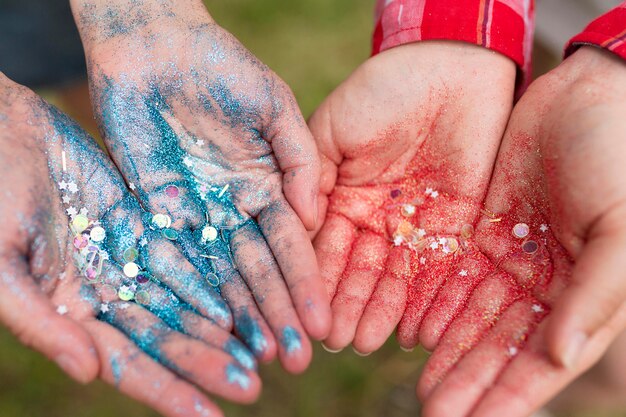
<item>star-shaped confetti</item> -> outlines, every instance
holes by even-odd
[[[129,185],[130,190],[133,190],[133,192],[136,188],[135,184],[132,182],[130,182]]]
[[[60,280],[64,280],[66,278],[66,274],[67,273],[63,272],[59,275],[58,279]]]
[[[193,163],[191,159],[187,156],[186,155],[183,159],[183,163],[188,167],[192,167],[193,165]]]
[[[395,246],[399,246],[404,242],[404,238],[403,237],[398,235],[394,239],[394,244]]]
[[[197,140],[196,143],[199,146],[203,146],[204,144],[204,140]]]
[[[59,315],[64,315],[68,313],[68,309],[66,305],[59,305],[56,310]]]
[[[545,231],[546,233],[549,229],[548,225],[545,224],[541,224],[540,227],[540,231],[545,233]]]
[[[432,250],[437,250],[439,246],[440,245],[436,242],[438,241],[434,241],[429,245]]]
[[[66,190],[68,185],[65,181],[62,181],[58,183],[60,189],[62,190]]]
[[[74,182],[71,182],[67,184],[67,187],[68,191],[74,194],[75,193],[78,191],[78,187],[77,186]]]
[[[541,305],[537,304],[533,304],[531,308],[534,313],[540,313],[544,311],[543,307]]]
[[[80,214],[84,216],[87,216],[88,212],[88,209],[84,207],[80,209]]]
[[[148,243],[146,238],[144,237],[143,237],[138,241],[140,242],[138,242],[141,247],[145,246]]]
[[[426,258],[424,257],[420,257],[419,261],[421,265],[425,265],[426,262]]]
[[[70,204],[71,198],[67,195],[66,195],[62,197],[62,200],[64,204]]]
[[[73,207],[69,207],[66,211],[69,216],[72,217],[72,218],[78,214],[78,212],[75,207],[71,206]]]
[[[516,356],[518,354],[518,350],[517,347],[511,346],[510,348],[509,346],[508,352],[511,357]]]
[[[433,191],[430,195],[430,197],[434,199],[438,197],[439,195],[438,191]]]
[[[458,275],[464,277],[468,276],[468,271],[464,269],[460,270],[462,271],[459,271]]]
[[[422,238],[426,235],[426,231],[423,229],[417,229],[417,234],[418,238]]]
[[[105,313],[109,312],[110,308],[108,303],[102,303],[100,306],[100,311],[101,313]]]
[[[130,305],[129,303],[123,303],[119,305],[119,308],[123,310],[127,309]]]

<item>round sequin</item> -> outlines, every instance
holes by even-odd
[[[536,253],[539,247],[539,246],[537,242],[530,240],[528,240],[522,244],[522,249],[525,253],[530,254]]]
[[[132,262],[136,260],[138,256],[138,251],[134,248],[132,247],[127,249],[124,253],[123,258],[126,262]]]
[[[459,247],[459,243],[457,239],[455,238],[448,238],[446,242],[445,248],[448,252],[453,253],[457,251]]]
[[[208,273],[206,276],[206,279],[209,284],[215,287],[216,287],[220,284],[220,280],[218,276],[212,273]]]
[[[402,206],[401,210],[401,214],[405,217],[410,217],[415,215],[416,211],[416,209],[414,205],[408,204],[406,204]]]
[[[89,223],[89,221],[87,217],[81,214],[79,214],[74,217],[72,221],[72,225],[74,230],[77,234],[82,232],[88,227]]]
[[[461,228],[460,234],[464,239],[468,239],[473,236],[474,232],[474,227],[470,224],[464,224]]]
[[[99,226],[96,226],[91,230],[90,235],[91,240],[95,242],[100,242],[104,240],[106,236],[106,230]]]
[[[160,214],[155,214],[152,218],[152,224],[158,228],[161,229],[168,228],[171,224],[171,219],[168,215],[162,214],[158,213]]]
[[[125,286],[121,286],[117,294],[120,299],[124,301],[129,301],[133,299],[134,298],[134,294],[133,292],[129,287]]]
[[[202,230],[202,237],[203,241],[209,242],[213,241],[217,239],[218,233],[217,229],[215,227],[207,225]]]
[[[148,275],[144,273],[139,273],[135,278],[136,282],[140,284],[144,284],[148,282],[150,279]]]
[[[130,278],[134,278],[138,275],[139,271],[139,267],[135,262],[130,262],[125,264],[123,270],[125,275]]]
[[[179,236],[177,231],[173,229],[164,229],[162,232],[163,236],[167,239],[174,241],[178,239],[178,235]]]
[[[145,305],[149,305],[151,300],[151,298],[150,294],[146,291],[141,290],[143,291],[138,291],[135,295],[135,301],[140,304]]]
[[[179,195],[179,189],[177,186],[173,185],[170,185],[165,188],[165,194],[170,198],[177,198]]]
[[[96,280],[98,276],[97,270],[93,267],[89,267],[85,269],[85,273],[84,274],[87,279],[92,282]]]
[[[74,238],[73,243],[76,249],[82,249],[88,246],[89,242],[89,238],[85,235],[79,235]]]
[[[390,195],[393,200],[394,199],[398,198],[401,194],[401,191],[399,189],[395,189],[390,192]]]
[[[513,228],[512,232],[514,236],[521,239],[522,238],[526,238],[524,237],[528,236],[530,230],[528,225],[524,223],[517,223]]]

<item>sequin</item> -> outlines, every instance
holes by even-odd
[[[135,295],[135,301],[140,304],[145,305],[149,305],[151,300],[151,298],[150,294],[146,291],[141,290],[143,291],[138,291]]]
[[[89,223],[89,221],[87,217],[81,214],[77,214],[73,219],[72,222],[72,226],[76,234],[80,234],[82,232],[88,227]]]
[[[153,216],[151,221],[153,225],[160,229],[168,228],[171,224],[171,218],[167,215],[158,213]]]
[[[399,189],[395,189],[390,192],[391,199],[395,199],[401,195],[401,191]]]
[[[450,252],[448,253],[453,253],[457,251],[459,247],[459,243],[457,239],[455,238],[448,238],[446,242],[444,247],[445,251]]]
[[[123,258],[125,262],[132,262],[136,260],[138,256],[138,252],[135,248],[131,247],[124,252]]]
[[[125,286],[121,286],[117,294],[120,299],[124,301],[129,301],[133,299],[134,298],[134,294],[133,292],[129,287]]]
[[[208,273],[205,278],[206,278],[207,282],[214,287],[215,287],[219,286],[220,282],[220,280],[218,276],[212,273]]]
[[[216,228],[212,226],[208,225],[202,229],[202,240],[206,242],[211,242],[218,238],[218,232]]]
[[[148,282],[149,282],[150,279],[148,275],[144,273],[139,273],[135,278],[136,282],[140,284],[144,284]]]
[[[174,241],[178,239],[178,233],[176,230],[172,229],[163,229],[162,233],[165,238],[170,240]]]
[[[170,185],[165,188],[165,194],[170,198],[177,198],[179,195],[179,189],[177,186],[173,185]]]
[[[405,217],[410,217],[415,215],[416,211],[416,209],[414,205],[408,204],[406,204],[402,206],[401,210],[401,214]]]
[[[106,236],[106,231],[102,227],[96,226],[91,230],[90,235],[91,240],[95,242],[100,242],[104,240]]]
[[[464,224],[461,228],[460,234],[464,239],[468,239],[472,237],[474,233],[474,227],[470,224]]]
[[[539,246],[537,242],[530,240],[528,240],[522,244],[522,249],[525,253],[530,254],[536,253],[539,247]]]
[[[93,267],[89,267],[85,269],[85,273],[84,274],[86,278],[90,281],[94,281],[96,280],[98,275],[97,270]]]
[[[89,242],[88,236],[84,235],[79,235],[74,238],[73,243],[76,249],[82,249],[88,246]]]
[[[514,236],[521,239],[522,238],[526,238],[524,237],[528,236],[530,230],[528,225],[524,223],[519,223],[514,226],[512,231]]]
[[[128,262],[130,263],[125,264],[123,270],[125,275],[130,278],[134,278],[138,275],[139,271],[139,267],[136,263],[132,262]]]

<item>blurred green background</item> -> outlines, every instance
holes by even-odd
[[[304,113],[307,118],[320,102],[357,66],[368,57],[373,20],[373,0],[314,0],[292,1],[270,0],[224,0],[207,2],[209,9],[216,20],[233,33],[251,50],[291,85]],[[253,406],[239,406],[220,402],[228,416],[293,417],[323,416],[330,417],[398,417],[419,415],[419,406],[414,394],[414,386],[425,357],[419,349],[411,353],[401,352],[394,341],[389,341],[383,349],[366,358],[357,357],[350,349],[338,354],[330,354],[316,346],[314,362],[306,373],[297,377],[285,374],[276,363],[261,369],[264,386],[262,397]],[[41,356],[24,348],[5,329],[0,329],[0,417],[103,417],[107,416],[146,417],[158,414],[121,395],[100,381],[87,386],[77,385]],[[626,413],[581,410],[559,412],[558,417],[626,417]],[[543,55],[538,61],[538,73],[553,64],[555,58]],[[48,92],[46,96],[54,98],[54,92]]]

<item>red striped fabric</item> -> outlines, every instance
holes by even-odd
[[[566,46],[565,51],[565,56],[569,56],[579,47],[583,45],[595,45],[606,49],[614,53],[624,59],[626,59],[626,1],[620,5],[590,23],[582,32],[571,39]]]
[[[513,60],[521,70],[521,82],[524,86],[530,79],[532,40],[534,28],[534,0],[378,0],[376,8],[376,24],[373,40],[373,54],[404,44],[424,40],[457,40],[483,46],[503,54]]]

